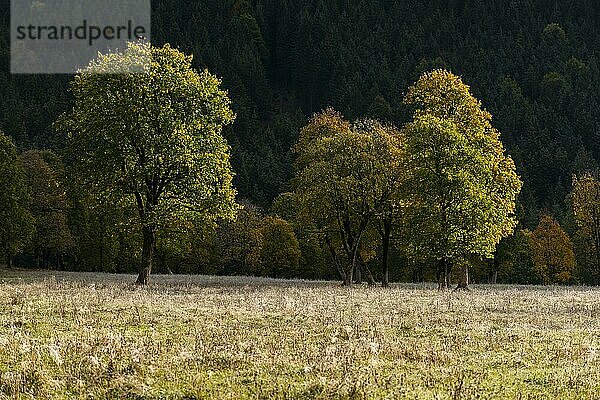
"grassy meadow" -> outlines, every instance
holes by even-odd
[[[597,288],[474,286],[469,293],[440,293],[431,285],[396,285],[389,289],[360,287],[343,288],[334,283],[202,276],[153,276],[150,286],[142,288],[131,285],[134,276],[0,270],[0,398],[28,398],[241,399],[295,398],[306,399],[386,398],[427,399],[499,398],[543,399],[600,398],[600,292]]]

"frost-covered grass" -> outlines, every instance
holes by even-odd
[[[449,398],[598,398],[600,391],[600,290],[588,288],[493,287],[475,286],[470,293],[439,293],[430,285],[401,285],[388,289],[359,287],[341,288],[334,283],[277,281],[265,279],[168,276],[153,278],[153,285],[141,289],[131,285],[133,276],[11,271],[0,269],[0,398],[215,398],[219,399],[258,398]]]

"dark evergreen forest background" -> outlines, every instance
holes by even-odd
[[[567,229],[571,225],[566,197],[570,189],[572,174],[596,168],[596,160],[600,160],[600,109],[599,105],[600,3],[590,0],[549,1],[545,0],[435,0],[431,1],[401,0],[241,0],[191,1],[153,0],[153,43],[160,45],[166,42],[195,57],[195,67],[208,69],[222,78],[224,87],[229,91],[237,117],[235,124],[225,133],[232,147],[232,160],[240,197],[267,209],[278,194],[287,191],[292,172],[291,148],[309,115],[331,105],[350,119],[369,115],[401,125],[410,117],[402,102],[404,92],[423,72],[440,66],[460,75],[493,116],[508,153],[512,155],[524,182],[518,209],[522,227],[534,229],[542,212],[552,213]],[[9,1],[4,0],[0,15],[0,129],[13,138],[20,152],[30,149],[51,149],[60,155],[66,139],[53,132],[52,123],[70,107],[69,76],[10,76],[9,71]]]

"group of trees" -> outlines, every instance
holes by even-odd
[[[0,132],[0,222],[0,244],[2,252],[6,259],[9,266],[12,264],[12,259],[13,255],[23,250],[25,244],[32,235],[33,227],[33,218],[29,209],[29,196],[24,181],[23,171],[19,167],[17,160],[17,153],[15,147],[10,138]]]
[[[3,258],[9,266],[12,265],[14,256],[25,251],[31,256],[31,262],[41,268],[48,268],[53,257],[53,264],[60,267],[63,263],[61,255],[73,245],[73,238],[69,230],[67,222],[68,207],[66,193],[59,176],[61,164],[59,159],[53,152],[32,150],[17,155],[15,147],[9,138],[0,132],[0,162],[2,166],[2,176],[0,183],[2,198],[0,209],[0,246]]]
[[[506,156],[497,131],[491,126],[491,116],[458,77],[441,69],[423,75],[409,90],[404,102],[414,106],[413,120],[400,129],[370,118],[350,123],[331,108],[315,116],[302,130],[296,147],[296,174],[292,184],[294,192],[282,195],[275,205],[293,221],[302,236],[315,238],[339,273],[345,285],[352,285],[354,274],[376,283],[367,263],[381,252],[383,286],[389,283],[389,258],[391,239],[407,261],[438,263],[437,276],[440,288],[449,288],[452,265],[462,265],[460,288],[468,285],[468,266],[472,259],[490,257],[501,239],[513,233],[515,200],[521,187],[512,159]],[[133,225],[140,245],[138,284],[147,284],[156,257],[168,271],[168,255],[180,254],[192,251],[209,248],[206,239],[212,237],[223,266],[231,272],[287,277],[297,275],[301,249],[292,226],[280,217],[262,216],[250,205],[239,207],[235,202],[228,147],[220,131],[235,118],[226,93],[219,88],[219,80],[206,71],[199,74],[191,68],[191,58],[167,45],[161,48],[131,43],[124,52],[101,55],[75,77],[72,87],[75,98],[73,109],[58,120],[55,127],[69,136],[68,157],[72,160],[73,192],[83,188],[87,196],[79,198],[79,211],[95,218],[103,236],[111,228],[123,234]],[[49,249],[53,248],[57,267],[74,241],[68,227],[68,191],[60,181],[67,177],[58,157],[49,152],[27,151],[17,161],[12,143],[6,141],[6,162],[19,177],[11,188],[16,193],[24,187],[34,189],[20,197],[23,204],[30,200],[29,210],[17,201],[6,211],[16,223],[23,217],[22,235],[5,234],[7,258],[33,235],[34,252],[39,266],[48,267]],[[114,73],[143,61],[144,73]],[[103,237],[99,238],[101,261],[104,256]]]
[[[76,269],[126,270],[138,263],[138,284],[146,284],[155,263],[161,272],[195,272],[319,278],[330,277],[333,266],[346,286],[363,279],[372,285],[379,276],[384,287],[389,284],[391,253],[395,253],[395,270],[400,263],[419,271],[413,277],[425,278],[424,269],[434,270],[440,288],[450,287],[453,267],[458,267],[459,289],[468,287],[469,268],[487,264],[493,282],[503,267],[530,262],[530,273],[541,283],[572,283],[585,277],[577,272],[574,245],[558,222],[544,215],[533,232],[521,228],[514,237],[516,200],[522,184],[512,159],[506,155],[497,130],[491,125],[491,117],[458,76],[441,69],[424,74],[408,90],[403,102],[413,110],[412,120],[399,128],[388,122],[370,118],[350,122],[331,107],[315,115],[302,130],[293,148],[295,173],[289,193],[283,193],[271,204],[271,216],[249,202],[236,203],[227,143],[220,132],[235,119],[227,93],[219,88],[220,81],[206,70],[198,74],[192,67],[192,58],[170,47],[131,44],[124,52],[101,55],[73,79],[74,107],[53,125],[68,136],[67,165],[52,151],[29,150],[18,155],[12,140],[2,134],[2,163],[3,223],[0,244],[10,266],[16,253],[23,253],[39,267],[72,267]],[[586,277],[600,283],[600,185],[591,173],[573,177],[573,191],[570,197],[577,234],[595,268]],[[144,73],[112,73],[144,60]],[[370,269],[375,263],[381,265],[374,274]]]
[[[600,151],[598,145],[600,70],[595,54],[600,50],[595,16],[600,10],[595,2],[489,1],[399,1],[240,0],[180,2],[153,0],[153,43],[171,43],[196,57],[187,64],[199,70],[209,69],[222,78],[221,91],[227,89],[236,123],[222,121],[222,133],[231,148],[225,151],[230,159],[231,185],[261,219],[283,217],[293,229],[301,251],[297,276],[330,278],[330,252],[323,235],[330,221],[301,221],[289,207],[303,209],[294,195],[299,189],[302,150],[300,134],[310,127],[309,115],[331,106],[343,114],[350,129],[343,136],[352,143],[361,136],[380,152],[400,147],[399,162],[421,145],[410,132],[456,132],[442,136],[462,143],[463,122],[444,117],[400,94],[425,72],[439,67],[451,70],[473,84],[471,90],[494,115],[494,124],[524,183],[517,201],[516,214],[520,223],[513,236],[501,241],[490,260],[488,243],[459,255],[451,247],[460,244],[459,232],[446,247],[427,239],[443,229],[440,214],[436,228],[407,222],[423,220],[401,200],[391,208],[367,203],[368,222],[358,245],[352,273],[370,270],[375,279],[385,278],[385,264],[404,267],[389,269],[390,279],[429,279],[453,263],[421,260],[419,254],[446,254],[470,260],[472,278],[528,283],[555,281],[596,283],[600,243],[591,207],[582,212],[575,200],[575,182],[594,182]],[[185,217],[186,222],[167,219],[146,196],[141,207],[125,197],[160,192],[153,184],[123,190],[121,201],[97,196],[94,190],[82,191],[83,182],[72,173],[78,158],[67,150],[75,145],[67,137],[72,128],[63,120],[57,133],[54,122],[69,109],[96,107],[66,90],[73,77],[9,75],[9,7],[0,8],[0,59],[0,127],[17,147],[4,143],[10,166],[2,171],[2,184],[10,186],[11,193],[28,192],[27,197],[3,195],[2,201],[25,223],[16,225],[7,218],[1,229],[4,254],[18,254],[22,264],[100,270],[127,271],[139,258],[143,233],[135,228],[137,222],[147,220],[146,244],[155,241],[154,259],[163,270],[204,271],[205,260],[216,260],[205,270],[230,274],[233,262],[223,262],[218,231],[228,224]],[[532,260],[532,235],[545,215],[551,215],[571,239],[576,262],[567,280],[542,274]],[[407,183],[420,178],[433,183],[434,172],[425,167],[417,174],[381,178],[406,183],[400,192],[411,193]],[[342,240],[327,233],[337,257],[349,258]],[[101,178],[115,178],[114,170],[105,175],[101,164],[87,168]],[[78,89],[83,93],[98,82],[82,78]],[[366,196],[388,196],[379,189],[364,187]],[[86,126],[88,115],[79,114],[70,121]],[[440,190],[428,199],[441,197],[442,188],[422,186],[422,190]],[[222,155],[224,148],[215,135],[214,151]],[[144,171],[130,170],[119,175],[141,177]],[[466,170],[490,167],[475,160]],[[170,149],[173,137],[154,144]],[[414,166],[433,160],[425,157],[412,160]],[[381,167],[376,165],[364,173],[379,175]],[[476,210],[485,218],[495,218],[487,209]],[[358,154],[368,161],[370,149],[362,148]],[[136,108],[136,99],[119,99]],[[458,203],[469,196],[453,193]],[[347,183],[361,189],[359,178]],[[145,126],[145,133],[165,128]],[[391,147],[389,136],[402,143]],[[344,165],[327,166],[334,173]],[[422,204],[420,211],[424,211],[436,204]],[[250,229],[247,241],[260,230]],[[106,133],[115,126],[100,126]],[[420,240],[411,244],[404,236]],[[194,159],[178,160],[181,166]],[[16,181],[21,170],[23,185]],[[415,204],[420,193],[412,193]]]
[[[365,261],[381,253],[382,283],[386,287],[389,277],[388,262],[391,238],[405,260],[421,265],[429,262],[437,265],[437,278],[440,288],[449,288],[453,264],[461,266],[459,288],[468,286],[468,266],[474,258],[484,259],[491,257],[501,239],[510,235],[516,225],[514,214],[516,198],[522,186],[512,159],[506,156],[497,131],[491,126],[491,116],[471,94],[468,87],[456,76],[444,70],[436,70],[425,74],[408,91],[404,101],[414,108],[413,120],[400,129],[374,120],[360,120],[352,124],[331,109],[316,115],[302,131],[297,145],[296,176],[293,181],[294,195],[299,205],[299,216],[320,235],[345,284],[351,284],[354,271],[374,283],[373,275]]]
[[[159,233],[163,236],[162,250],[166,252],[189,229],[199,226],[206,230],[214,229],[216,220],[234,220],[238,208],[232,183],[233,175],[229,161],[229,148],[221,133],[222,127],[235,120],[226,92],[219,89],[220,80],[206,71],[199,74],[191,68],[191,58],[167,45],[161,48],[131,43],[124,52],[101,55],[75,77],[71,86],[75,97],[73,109],[58,120],[54,127],[68,135],[67,157],[72,161],[73,193],[84,190],[88,198],[71,198],[81,202],[71,208],[93,218],[92,228],[100,228],[100,258],[103,263],[105,228],[112,228],[122,233],[129,227],[139,227],[141,250],[138,284],[146,284],[153,266]],[[3,134],[3,157],[7,175],[1,183],[7,186],[6,214],[10,223],[1,237],[10,266],[14,254],[29,242],[33,247],[38,266],[47,268],[51,248],[56,258],[56,266],[62,268],[61,257],[74,245],[67,222],[67,191],[60,181],[67,177],[58,158],[51,152],[26,151],[17,160],[14,144]],[[271,274],[290,275],[281,271],[287,264],[298,266],[299,247],[291,229],[283,220],[268,217],[251,228],[256,240],[249,245],[248,260],[254,253],[257,261]],[[226,246],[222,253],[234,252],[234,261],[239,261],[236,245]],[[125,72],[127,66],[140,64],[144,73]],[[259,269],[242,269],[238,273],[260,273]],[[74,225],[81,228],[76,215]],[[229,231],[233,237],[242,235]]]
[[[572,177],[572,189],[567,198],[569,213],[564,227],[553,217],[549,214],[542,215],[536,228],[532,231],[522,226],[513,235],[502,242],[495,253],[489,269],[490,277],[489,281],[495,283],[497,277],[500,273],[502,282],[510,282],[551,284],[571,284],[575,283],[596,285],[600,284],[600,256],[598,252],[600,245],[600,183],[597,173],[589,171]]]
[[[246,202],[240,205],[229,203],[235,209],[236,217],[229,220],[222,220],[218,226],[208,218],[209,211],[214,219],[216,212],[204,209],[201,218],[191,218],[168,211],[173,218],[155,226],[153,244],[149,250],[152,258],[143,260],[145,224],[133,196],[96,192],[79,177],[84,171],[67,170],[59,156],[49,151],[29,150],[18,155],[15,147],[10,138],[0,132],[0,194],[0,264],[12,266],[14,262],[27,267],[110,272],[135,272],[143,261],[143,278],[147,280],[146,265],[154,260],[155,271],[162,273],[238,274],[287,278],[301,277],[317,279],[329,276],[323,265],[319,271],[300,270],[300,247],[292,226],[284,220]]]

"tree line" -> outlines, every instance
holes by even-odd
[[[363,280],[375,285],[376,276],[387,287],[391,270],[410,264],[422,280],[428,271],[434,272],[440,288],[449,288],[454,269],[461,289],[468,287],[470,267],[489,261],[498,271],[502,242],[524,235],[535,275],[544,283],[574,282],[576,277],[573,244],[555,221],[545,216],[533,234],[523,231],[511,236],[517,224],[515,214],[516,200],[522,185],[513,160],[506,155],[498,132],[492,125],[492,118],[458,76],[441,69],[424,74],[408,90],[403,102],[414,111],[412,120],[399,128],[388,122],[366,117],[351,123],[331,107],[315,115],[301,130],[293,150],[295,175],[290,182],[291,191],[277,196],[268,215],[249,202],[237,203],[228,145],[221,131],[235,119],[228,93],[219,88],[221,82],[206,70],[199,73],[192,68],[192,58],[172,48],[132,43],[125,52],[101,56],[75,77],[71,85],[75,100],[72,110],[62,115],[53,126],[68,137],[68,146],[62,158],[68,161],[68,168],[53,151],[27,151],[18,156],[13,142],[3,134],[3,190],[4,195],[2,244],[9,266],[16,255],[40,267],[125,271],[138,264],[138,283],[147,284],[151,271],[249,274],[282,277],[330,278],[337,272],[345,286]],[[595,179],[588,174],[576,179],[571,201],[582,239],[592,239],[590,247],[595,252]],[[144,74],[111,74],[143,59],[150,59]],[[597,280],[598,268],[591,275]]]
[[[512,261],[528,247],[525,233],[536,230],[542,215],[552,215],[572,240],[576,258],[575,281],[594,282],[595,246],[574,218],[571,197],[573,176],[595,175],[599,153],[597,134],[600,117],[597,96],[599,89],[597,3],[589,1],[431,1],[337,1],[307,0],[289,1],[255,0],[202,1],[185,3],[162,0],[152,2],[153,41],[177,43],[178,48],[195,55],[193,66],[200,70],[207,68],[223,79],[222,87],[228,90],[237,121],[222,130],[231,148],[234,185],[240,196],[256,206],[261,214],[270,214],[272,201],[282,192],[291,192],[295,153],[290,151],[311,115],[331,105],[351,121],[367,117],[401,126],[410,121],[413,114],[402,93],[425,71],[443,67],[458,74],[472,85],[471,90],[494,116],[494,124],[524,183],[517,202],[518,233],[500,243],[494,262],[471,270],[473,279],[521,282],[541,282],[527,255]],[[13,76],[9,74],[9,6],[0,8],[0,74],[0,129],[12,138],[19,152],[41,148],[59,154],[66,169],[71,168],[71,159],[65,156],[66,134],[57,134],[52,127],[58,116],[74,106],[67,88],[72,76]],[[105,217],[84,216],[76,229],[71,215],[69,231],[78,247],[85,242],[97,258],[77,256],[78,263],[89,269],[124,270],[132,248],[124,238],[116,240],[108,227],[92,234],[81,228]],[[181,259],[190,259],[188,249],[175,247],[157,252],[179,265]],[[390,271],[392,279],[422,279],[420,269],[408,267],[400,271]],[[321,277],[327,270],[323,257],[310,261]],[[77,204],[78,193],[68,193],[68,202]],[[396,264],[401,257],[392,249],[390,257]],[[53,250],[48,252],[47,263],[54,262]],[[118,210],[119,218],[130,218]],[[212,233],[204,239],[213,243]],[[216,268],[228,272],[230,267]]]

